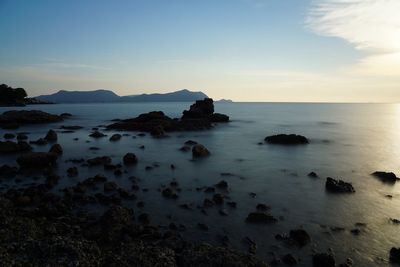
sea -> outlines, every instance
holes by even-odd
[[[131,189],[130,176],[138,177],[141,190],[136,192],[137,200],[124,202],[125,206],[133,208],[136,216],[144,212],[149,214],[152,223],[166,229],[171,222],[184,225],[183,238],[195,242],[205,242],[220,246],[223,239],[232,248],[247,252],[249,239],[257,244],[256,256],[268,262],[273,258],[290,253],[300,260],[297,266],[311,266],[312,255],[318,252],[333,253],[338,264],[350,257],[356,266],[389,266],[389,250],[393,247],[400,247],[400,227],[389,219],[400,219],[400,183],[386,184],[371,175],[374,171],[388,171],[400,174],[400,104],[240,103],[218,103],[214,104],[216,112],[230,115],[231,122],[219,124],[207,131],[169,133],[167,138],[153,138],[149,135],[139,136],[137,132],[130,132],[117,142],[110,142],[108,138],[117,131],[104,131],[104,125],[111,124],[113,119],[133,118],[144,112],[159,110],[172,117],[180,117],[183,110],[188,109],[191,103],[112,103],[40,105],[12,108],[0,107],[0,112],[12,109],[42,110],[53,114],[72,113],[71,117],[60,123],[23,126],[16,130],[0,130],[0,138],[7,132],[28,132],[30,141],[44,136],[50,128],[58,131],[58,142],[63,148],[64,152],[57,165],[56,170],[62,178],[54,190],[58,191],[96,174],[103,174],[123,188]],[[123,168],[127,171],[121,176],[115,176],[112,171],[106,171],[101,167],[79,167],[79,177],[69,178],[66,174],[66,169],[75,165],[67,160],[81,158],[86,159],[98,156],[110,156],[115,164],[122,162],[122,157],[129,152],[135,153],[140,160],[136,166]],[[226,205],[210,207],[204,213],[200,207],[205,199],[213,195],[197,189],[214,185],[224,179],[230,187],[226,194],[227,200],[237,202],[236,210]],[[310,141],[309,145],[293,146],[270,145],[264,142],[264,137],[281,133],[305,135]],[[275,223],[262,225],[245,223],[246,216],[260,203],[270,206],[270,214],[279,220]],[[292,229],[305,229],[311,237],[311,243],[301,248],[292,246],[275,238],[277,234],[287,233]],[[325,191],[326,176],[352,183],[356,192],[352,194],[333,194]],[[179,150],[187,140],[193,140],[206,146],[212,152],[209,157],[194,161],[190,152],[186,153]],[[181,191],[177,200],[164,198],[160,190],[172,181],[178,181]],[[37,180],[34,173],[30,177],[25,177],[19,182],[9,180],[1,182],[1,190],[24,187]],[[99,127],[108,137],[97,139],[89,137],[93,127]],[[0,163],[16,165],[16,155],[0,155]],[[62,133],[61,125],[79,125],[85,127],[72,133]],[[40,146],[33,145],[35,151],[48,151],[50,145]],[[197,227],[199,223],[205,224],[210,228],[206,231]],[[318,178],[307,177],[312,170],[318,174]],[[102,213],[102,207],[90,207],[96,212]],[[144,201],[144,208],[137,207],[137,201]],[[149,171],[145,170],[145,166],[158,166]],[[187,204],[187,209],[182,209],[181,204]],[[89,150],[96,146],[100,150]],[[359,234],[352,233],[355,228]],[[172,163],[176,168],[170,169]]]

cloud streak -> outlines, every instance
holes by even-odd
[[[356,49],[365,53],[365,56],[350,70],[358,74],[377,75],[400,75],[400,17],[398,13],[400,10],[400,0],[320,0],[313,3],[306,22],[309,28],[316,33],[320,35],[342,38],[352,44]]]

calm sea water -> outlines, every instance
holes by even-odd
[[[150,191],[137,193],[138,199],[145,202],[145,208],[138,209],[135,202],[126,202],[125,205],[133,207],[136,213],[148,212],[152,222],[165,226],[172,222],[184,224],[188,229],[182,234],[188,239],[218,244],[218,235],[227,235],[233,248],[245,250],[246,246],[241,239],[248,236],[258,244],[257,256],[269,261],[272,252],[278,256],[290,253],[301,258],[300,266],[309,266],[314,251],[325,252],[329,249],[333,250],[339,263],[344,262],[347,257],[353,258],[356,266],[388,266],[388,252],[392,246],[400,246],[400,226],[390,222],[389,218],[400,218],[400,186],[384,184],[369,174],[377,170],[392,171],[399,174],[400,144],[400,105],[392,104],[280,104],[258,103],[216,103],[216,111],[230,115],[232,122],[220,125],[209,131],[177,133],[170,134],[170,138],[154,139],[149,136],[141,137],[124,136],[120,141],[111,143],[107,138],[95,140],[87,136],[92,127],[109,124],[111,119],[134,117],[141,113],[159,109],[173,117],[179,117],[190,103],[146,103],[142,104],[68,104],[32,106],[22,109],[38,109],[57,114],[70,112],[74,116],[61,123],[47,125],[22,127],[14,132],[30,132],[30,140],[43,137],[49,128],[57,129],[62,125],[80,125],[86,128],[72,133],[59,133],[59,143],[64,147],[64,154],[59,162],[58,170],[63,177],[58,189],[72,184],[98,173],[104,173],[103,168],[79,168],[79,178],[67,178],[65,171],[73,163],[64,163],[69,158],[87,158],[103,155],[112,156],[114,163],[120,163],[125,152],[135,152],[141,161],[136,167],[128,168],[128,174],[116,178],[111,171],[104,174],[111,180],[115,180],[120,186],[130,188],[128,177],[133,175],[141,178],[140,186]],[[218,207],[210,208],[206,216],[196,208],[208,194],[196,191],[195,187],[210,186],[223,179],[228,182],[230,190],[229,197],[238,203],[237,209],[227,209],[229,216],[220,216]],[[258,145],[266,136],[280,133],[295,133],[307,136],[311,142],[308,146],[290,147],[267,145]],[[302,227],[312,236],[312,244],[300,249],[287,246],[274,238],[275,234]],[[245,223],[246,214],[254,210],[258,202],[271,206],[271,214],[280,219],[275,225],[250,225]],[[357,193],[349,195],[334,195],[326,193],[324,188],[326,176],[342,179],[353,183]],[[191,154],[177,150],[189,139],[195,140],[205,145],[213,153],[209,158],[191,162]],[[158,190],[162,184],[167,184],[175,178],[183,189],[178,200],[170,200],[163,198]],[[358,222],[367,224],[356,237],[350,231]],[[15,156],[1,156],[1,162],[15,164]],[[205,232],[197,229],[197,223],[206,223],[210,229]],[[143,169],[156,162],[161,166],[149,172]],[[192,205],[194,210],[184,210],[177,206],[186,203]],[[313,179],[306,175],[311,171],[317,172],[321,178]],[[50,146],[35,146],[35,151],[47,151]],[[329,227],[344,227],[346,231],[332,232]],[[25,177],[26,182],[16,185],[11,183],[6,186],[22,186],[32,181]],[[222,177],[220,173],[232,173],[237,176]],[[93,146],[101,147],[99,151],[88,150]],[[169,167],[171,163],[178,167],[172,171]],[[257,193],[256,198],[249,197],[250,192]],[[393,195],[392,199],[386,198],[387,193]],[[9,109],[0,107],[0,113]],[[145,145],[145,150],[139,149],[139,145]],[[1,135],[9,131],[0,130]]]

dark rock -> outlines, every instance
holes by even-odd
[[[292,266],[297,265],[298,262],[296,258],[291,254],[287,254],[282,257],[282,262],[286,264],[287,265]]]
[[[47,145],[48,143],[48,141],[43,138],[38,138],[40,139],[34,140],[29,142],[30,144],[41,145]]]
[[[291,134],[281,134],[277,135],[269,136],[265,138],[265,142],[266,142],[270,144],[292,145],[297,145],[308,144],[309,142],[307,138],[303,136],[299,135]]]
[[[197,142],[192,140],[189,140],[184,143],[184,144],[188,146],[192,146],[198,144]]]
[[[17,140],[27,140],[28,138],[28,136],[26,134],[20,133],[17,135]]]
[[[8,125],[29,124],[36,124],[45,123],[58,122],[64,120],[61,116],[50,114],[42,111],[36,110],[21,110],[17,111],[13,110],[11,111],[7,111],[0,115],[0,127],[5,128],[3,127]]]
[[[98,157],[92,158],[87,160],[87,162],[90,166],[103,165],[110,164],[112,160],[111,159],[110,157],[106,156],[101,156],[103,157]]]
[[[317,173],[313,172],[310,172],[308,175],[308,177],[314,178],[318,178],[318,177]]]
[[[236,208],[237,207],[237,203],[235,202],[234,202],[230,201],[232,202],[227,202],[227,205],[231,207],[232,208]]]
[[[228,115],[217,113],[212,114],[210,117],[209,117],[212,122],[221,123],[225,122],[229,122],[230,119]]]
[[[56,142],[58,138],[57,135],[57,133],[53,130],[50,129],[46,135],[44,139],[49,142]]]
[[[127,153],[123,158],[123,163],[126,165],[130,165],[137,164],[138,160],[137,156],[133,153]]]
[[[207,198],[205,199],[204,199],[203,203],[203,207],[206,208],[208,208],[214,206],[214,202],[211,200]]]
[[[29,151],[32,149],[26,142],[18,142],[18,143],[11,141],[0,141],[0,153],[5,153],[5,154],[9,153],[13,153]]]
[[[224,180],[222,180],[215,185],[218,189],[227,190],[228,188],[228,183]]]
[[[60,116],[65,117],[70,117],[73,115],[69,113],[63,113],[61,114],[60,115]]]
[[[68,177],[74,177],[78,176],[78,171],[77,167],[71,167],[67,169],[67,173]]]
[[[118,185],[114,182],[105,182],[104,185],[104,191],[107,192],[115,191],[118,187]]]
[[[17,162],[21,167],[26,168],[39,168],[52,166],[56,164],[57,159],[58,155],[54,153],[48,152],[30,152],[20,156],[17,158]]]
[[[246,222],[251,223],[263,224],[274,223],[278,220],[271,215],[266,213],[258,212],[253,212],[249,214],[246,219]]]
[[[143,213],[138,216],[138,221],[143,224],[149,224],[150,222],[150,218],[148,214],[147,213]]]
[[[330,177],[329,176],[326,180],[326,182],[325,187],[327,191],[334,193],[354,193],[355,191],[351,183],[348,183],[341,180],[336,180]]]
[[[119,141],[122,137],[122,135],[120,134],[114,134],[110,137],[109,141],[115,142],[113,141]]]
[[[7,177],[5,178],[15,177],[17,173],[18,169],[17,167],[12,167],[6,164],[5,164],[1,166],[0,167],[0,177]]]
[[[15,134],[10,133],[6,133],[3,135],[4,139],[14,139],[15,138]]]
[[[291,230],[289,234],[289,238],[293,241],[299,246],[302,247],[306,245],[311,242],[311,239],[309,235],[305,230],[301,229],[294,229],[296,230]]]
[[[192,149],[192,156],[196,158],[201,157],[206,157],[210,155],[210,153],[208,149],[202,145],[200,144],[196,144],[198,145],[194,145]]]
[[[56,144],[55,144],[50,148],[49,152],[54,153],[60,155],[64,154],[63,153],[63,150],[61,146],[62,145]]]
[[[207,231],[209,228],[206,224],[200,223],[198,223],[197,226],[200,230]]]
[[[395,183],[395,182],[400,179],[392,172],[387,172],[377,171],[373,173],[372,174],[372,175],[378,178],[383,182],[388,183]]]
[[[259,212],[260,211],[264,212],[269,210],[270,208],[270,207],[264,204],[260,203],[258,204],[257,204],[256,208]]]
[[[96,130],[97,131],[95,131],[88,136],[95,138],[99,138],[107,136],[107,135],[104,134]]]
[[[191,150],[190,146],[186,146],[186,145],[182,147],[178,150],[185,152],[187,152]]]
[[[168,188],[163,189],[162,191],[162,195],[167,198],[175,199],[179,197],[178,196],[176,192],[172,189],[168,187]]]
[[[335,267],[335,260],[333,256],[333,255],[325,253],[318,253],[313,256],[313,267]]]
[[[61,129],[68,130],[76,130],[83,129],[83,127],[81,126],[72,125],[66,126],[64,125],[60,127]]]
[[[400,248],[398,248],[392,247],[390,251],[390,257],[389,255],[390,262],[395,263],[400,263]]]
[[[224,196],[220,194],[214,194],[213,196],[213,200],[215,204],[220,205],[222,205],[224,201]]]
[[[165,131],[163,127],[164,126],[158,125],[154,127],[150,130],[150,134],[154,137],[164,137],[165,135]]]

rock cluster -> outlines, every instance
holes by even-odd
[[[213,122],[228,122],[230,118],[226,115],[217,113],[214,113],[213,99],[207,98],[206,99],[197,101],[191,106],[189,110],[185,110],[182,117],[179,119],[174,119],[167,116],[161,111],[154,111],[142,114],[135,118],[123,120],[120,120],[106,127],[109,129],[150,132],[153,137],[160,137],[164,136],[166,132],[199,130],[203,130],[211,128]]]
[[[58,115],[50,114],[42,111],[36,110],[21,110],[17,111],[13,110],[11,111],[7,111],[0,115],[0,128],[18,128],[22,124],[32,124],[47,123],[58,122],[63,121],[63,117]]]

